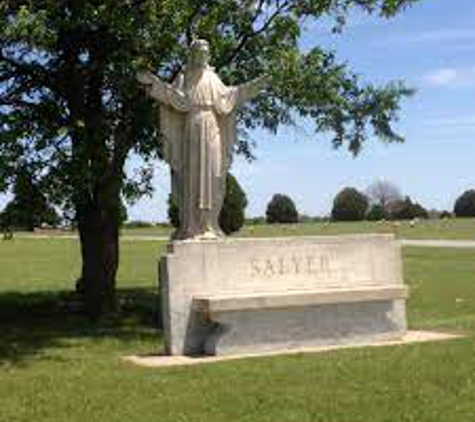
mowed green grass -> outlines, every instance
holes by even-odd
[[[237,236],[255,236],[260,237],[318,235],[338,235],[353,234],[376,233],[388,233],[395,234],[397,238],[404,239],[442,239],[465,240],[475,240],[475,219],[457,219],[437,220],[433,220],[421,220],[412,225],[410,221],[386,222],[349,222],[327,223],[305,223],[290,225],[257,225],[253,226],[249,225],[244,226]]]
[[[405,277],[412,291],[408,306],[410,327],[438,328],[466,333],[467,337],[461,340],[396,347],[370,348],[245,360],[199,366],[168,369],[145,369],[120,361],[124,355],[157,351],[161,344],[161,332],[157,330],[156,261],[165,244],[157,242],[123,242],[119,285],[123,310],[121,316],[93,326],[79,316],[68,314],[61,306],[60,297],[71,287],[78,272],[79,263],[76,241],[67,239],[37,240],[18,240],[0,243],[0,422],[85,421],[91,422],[212,421],[326,422],[409,421],[425,422],[444,421],[471,421],[475,411],[475,251],[461,250],[408,248],[404,251]]]
[[[475,241],[475,219],[455,219],[448,219],[420,220],[413,226],[410,221],[392,222],[349,222],[327,223],[322,222],[293,224],[259,225],[246,225],[237,233],[232,236],[247,237],[251,236],[262,237],[276,237],[314,235],[329,235],[375,233],[392,233],[402,239],[435,239],[458,240],[470,240]],[[127,236],[170,236],[170,229],[165,227],[150,228],[124,229],[123,234]]]

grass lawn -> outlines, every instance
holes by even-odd
[[[305,223],[289,225],[247,225],[239,232],[233,235],[238,237],[245,236],[269,237],[312,235],[332,235],[366,233],[393,233],[400,239],[431,239],[470,240],[475,241],[475,219],[449,219],[447,220],[435,220],[419,221],[413,228],[409,221],[395,222],[344,222],[327,224],[323,223]],[[170,236],[170,229],[165,227],[124,229],[122,234],[130,236]]]
[[[413,227],[409,221],[391,222],[349,222],[327,223],[322,222],[293,224],[259,225],[246,225],[238,232],[233,235],[236,237],[276,237],[314,235],[329,235],[375,233],[391,233],[402,239],[433,239],[456,240],[470,240],[475,241],[475,219],[458,219],[454,218],[445,220],[421,220]],[[154,227],[128,228],[122,229],[122,235],[129,237],[169,237],[172,231],[170,227],[164,226]],[[56,237],[76,235],[71,232],[50,232],[46,231],[41,234],[50,234]],[[15,235],[19,238],[31,237],[31,233],[20,232]]]
[[[405,249],[406,279],[411,288],[409,319],[411,327],[442,328],[468,333],[468,338],[449,342],[369,349],[348,350],[319,354],[244,360],[197,367],[150,370],[121,362],[120,357],[129,354],[155,351],[160,345],[160,333],[157,329],[157,298],[155,292],[156,259],[165,244],[157,242],[123,242],[119,284],[123,306],[121,316],[92,326],[78,316],[68,315],[61,305],[61,296],[71,287],[78,270],[77,242],[69,239],[37,240],[17,239],[12,242],[0,242],[0,422],[86,421],[91,422],[206,421],[353,422],[412,421],[416,422],[471,421],[475,412],[475,267],[474,251],[412,248]]]
[[[413,228],[409,221],[393,222],[349,222],[327,223],[304,223],[292,225],[257,225],[253,226],[247,225],[236,236],[287,236],[310,235],[333,235],[350,234],[373,233],[394,233],[398,238],[405,239],[442,239],[465,240],[475,240],[475,219],[450,219],[448,220],[422,220],[417,222]]]

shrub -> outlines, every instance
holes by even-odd
[[[178,228],[180,224],[179,212],[179,208],[178,207],[174,202],[172,198],[172,197],[171,193],[168,198],[168,213],[167,211],[169,221],[172,226],[176,228]]]
[[[59,225],[61,220],[55,208],[49,204],[46,196],[43,191],[44,186],[33,174],[31,170],[25,165],[20,165],[16,171],[13,189],[13,198],[6,206],[2,213],[2,225],[30,231],[37,227],[41,227],[45,225],[55,227]]]
[[[349,187],[344,189],[338,193],[334,200],[332,212],[332,219],[336,221],[359,221],[364,220],[369,206],[368,198],[365,195],[354,188]]]
[[[247,200],[246,195],[234,176],[228,173],[226,180],[226,192],[222,209],[219,218],[219,223],[222,231],[228,235],[239,230],[243,226],[245,219],[245,209],[248,203]]]
[[[446,210],[445,210],[440,213],[440,218],[443,219],[452,218],[453,216],[454,215],[450,212]]]
[[[475,190],[468,190],[461,195],[457,200],[454,207],[454,212],[457,217],[475,217]]]
[[[412,202],[411,197],[407,197],[402,201],[398,201],[393,204],[391,215],[391,219],[402,220],[408,220],[416,218],[421,218],[425,219],[429,217],[428,211],[424,207],[418,203]]]
[[[271,224],[278,223],[298,223],[298,213],[294,203],[292,199],[288,196],[281,194],[275,194],[272,198],[267,207],[266,214],[266,219],[267,223]]]
[[[428,219],[429,217],[429,213],[421,204],[417,203],[413,203],[412,206],[412,213],[413,217],[411,218],[415,218]]]
[[[374,204],[370,209],[367,215],[367,220],[372,221],[379,221],[383,220],[388,219],[388,213],[383,205],[378,204]]]
[[[232,174],[228,173],[226,180],[226,191],[222,209],[219,218],[219,224],[222,231],[228,235],[239,230],[243,226],[245,219],[245,209],[247,206],[247,199],[244,192],[234,176]],[[173,227],[177,228],[180,224],[179,213],[179,207],[173,203],[171,194],[168,199],[168,218]]]

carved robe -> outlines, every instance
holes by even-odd
[[[171,167],[172,177],[172,197],[180,210],[180,231],[177,238],[189,238],[209,232],[220,233],[218,222],[219,213],[222,207],[225,191],[225,179],[231,161],[232,151],[236,138],[236,109],[238,105],[257,94],[259,87],[252,82],[235,87],[226,87],[211,66],[187,70],[172,87],[156,78],[150,88],[149,95],[161,102],[160,118],[161,131],[164,137],[164,157]]]

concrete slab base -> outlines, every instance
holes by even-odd
[[[223,356],[208,356],[202,357],[158,355],[127,356],[122,359],[125,361],[140,366],[152,368],[186,366],[212,363],[230,361],[240,359],[264,357],[282,355],[289,355],[305,353],[316,353],[334,350],[367,347],[376,347],[400,345],[429,342],[453,340],[465,337],[457,334],[428,331],[408,331],[404,337],[400,340],[394,340],[375,342],[365,344],[326,346],[292,349],[284,351],[271,351],[263,353],[257,353]]]

